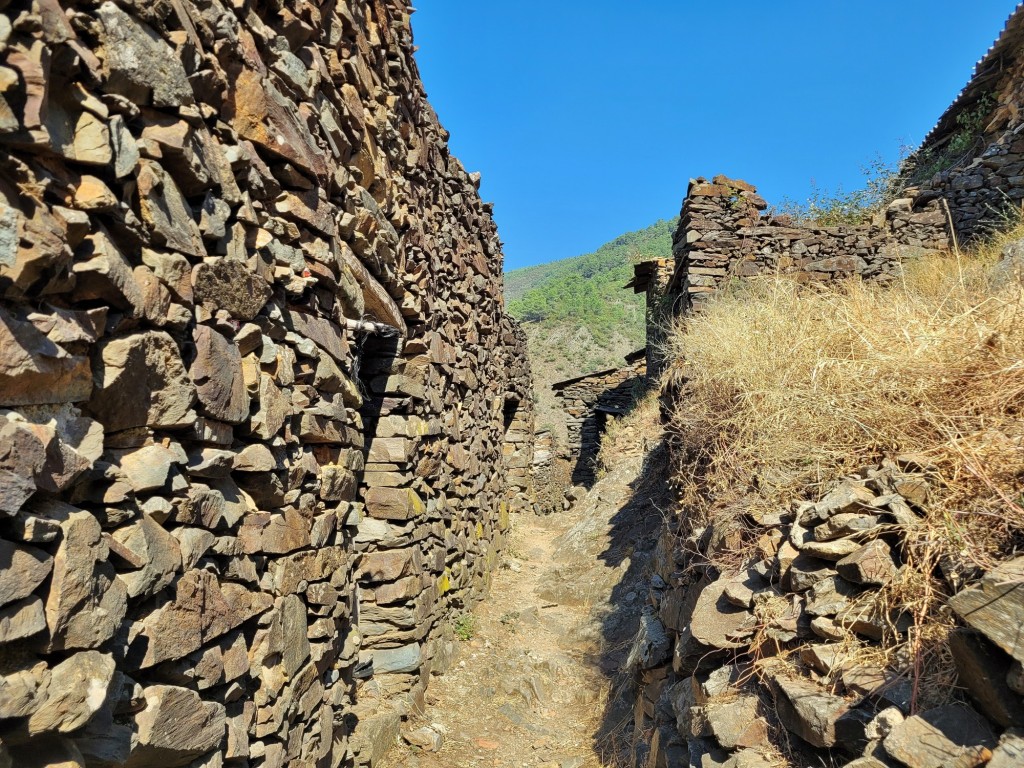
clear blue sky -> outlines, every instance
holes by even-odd
[[[996,38],[1017,0],[903,0],[754,2],[747,0],[418,0],[413,20],[417,58],[430,100],[451,135],[451,147],[469,171],[482,171],[482,197],[493,202],[509,269],[585,253],[624,232],[676,215],[689,177],[725,173],[754,183],[769,201],[807,198],[813,180],[824,189],[861,187],[861,167],[879,154],[894,161],[901,144],[917,145],[967,81],[976,62]]]

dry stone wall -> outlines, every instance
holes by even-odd
[[[923,202],[904,198],[893,201],[872,223],[858,226],[811,227],[795,225],[788,217],[761,214],[767,205],[750,183],[717,176],[710,182],[700,177],[690,183],[673,240],[675,272],[665,290],[677,300],[676,313],[698,308],[709,295],[731,279],[781,274],[803,283],[820,283],[857,276],[867,280],[891,280],[905,260],[948,248],[952,243],[947,215],[936,199]]]
[[[844,477],[814,495],[773,512],[754,509],[736,488],[699,520],[682,515],[667,526],[658,542],[646,609],[627,663],[637,685],[633,732],[642,735],[632,764],[654,768],[682,765],[759,768],[780,764],[857,768],[1024,765],[1024,650],[1020,644],[1022,557],[1008,559],[965,588],[963,564],[944,558],[935,570],[952,595],[948,610],[962,622],[942,645],[961,695],[948,697],[954,678],[921,682],[919,660],[914,657],[915,609],[900,598],[912,563],[905,533],[922,524],[936,474],[925,458],[900,454]],[[885,281],[897,274],[903,260],[982,236],[1007,222],[1004,211],[1024,198],[1024,143],[1020,118],[1024,8],[1019,8],[963,93],[926,140],[907,173],[937,160],[947,168],[891,204],[869,226],[809,228],[760,214],[766,206],[752,185],[720,176],[691,182],[674,242],[675,269],[664,298],[677,316],[694,311],[729,280],[779,273],[808,284],[853,278]],[[657,262],[637,266],[632,287],[648,291],[649,306],[662,289]],[[668,408],[687,396],[684,377],[668,378],[662,393]],[[674,466],[702,467],[669,437]],[[649,344],[661,330],[649,322]]]
[[[569,459],[572,464],[572,483],[589,487],[595,481],[596,464],[601,438],[608,416],[622,415],[628,410],[636,396],[636,386],[646,378],[646,356],[632,355],[627,358],[627,364],[624,368],[601,371],[558,383],[553,386],[565,412],[568,437],[568,446]]]
[[[907,196],[922,201],[939,198],[948,206],[960,241],[966,242],[982,237],[1005,226],[1024,201],[1024,120],[1021,113],[1024,95],[1024,8],[1018,7],[1008,20],[1002,33],[978,64],[970,81],[907,163],[903,175],[915,185],[907,190]]]
[[[909,568],[903,532],[915,529],[927,508],[935,470],[921,457],[902,455],[860,469],[810,500],[800,499],[774,512],[751,507],[741,491],[723,494],[710,513],[695,520],[685,515],[667,523],[656,551],[647,604],[627,663],[637,685],[633,732],[642,734],[633,765],[661,768],[678,765],[762,768],[778,764],[867,768],[1018,764],[1024,755],[1024,690],[1018,673],[1021,650],[1009,627],[1018,625],[1015,575],[1022,566],[1018,557],[952,599],[950,608],[972,627],[956,630],[947,647],[966,695],[955,703],[938,703],[943,697],[918,685],[914,662],[892,649],[907,646],[914,619],[910,609],[882,596],[896,593]],[[870,226],[810,228],[760,214],[765,205],[752,185],[720,176],[692,181],[674,240],[674,273],[665,290],[660,262],[637,265],[632,287],[648,292],[648,306],[669,305],[677,315],[695,311],[728,281],[777,274],[810,284],[854,278],[885,281],[897,275],[904,260],[952,245],[949,215],[941,198],[896,199]],[[671,435],[687,425],[670,424],[668,442],[673,466],[702,467]],[[665,413],[687,396],[684,374],[664,379]],[[939,567],[952,592],[963,588],[957,563],[943,562]],[[663,327],[649,322],[648,341],[653,346]]]
[[[407,3],[222,0],[0,0],[0,592],[0,766],[335,766],[371,763],[394,741],[402,716],[421,703],[426,681],[450,660],[449,622],[482,595],[504,539],[510,508],[532,506],[532,395],[523,334],[503,312],[500,243],[476,178],[454,159],[418,80]]]
[[[633,289],[635,293],[645,293],[645,317],[646,339],[645,349],[647,374],[653,381],[660,377],[664,360],[662,353],[666,333],[671,324],[673,312],[672,300],[669,295],[668,290],[675,272],[676,265],[674,259],[656,259],[634,265],[634,278],[624,287]]]
[[[1017,557],[991,570],[977,585],[964,589],[959,563],[944,561],[939,570],[954,595],[950,609],[969,626],[953,630],[946,647],[963,697],[946,702],[953,679],[920,678],[912,638],[919,630],[913,607],[893,598],[909,568],[904,533],[920,524],[935,477],[929,464],[919,456],[902,455],[844,477],[814,501],[798,500],[777,512],[744,512],[742,501],[720,506],[710,520],[699,523],[684,517],[658,544],[647,610],[628,660],[640,686],[634,715],[637,732],[649,733],[634,764],[658,767],[698,765],[710,768],[767,768],[774,765],[830,765],[848,768],[929,768],[1020,765],[1024,754],[1024,686],[1020,670],[1024,654],[1019,631],[1024,601],[1020,587],[1024,558]]]

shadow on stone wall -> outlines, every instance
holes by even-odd
[[[609,609],[601,621],[602,652],[597,664],[609,681],[612,692],[605,705],[600,724],[593,736],[594,749],[610,764],[632,764],[631,753],[639,739],[633,732],[634,705],[637,697],[637,674],[630,658],[634,639],[648,601],[650,564],[665,539],[659,539],[663,521],[662,512],[672,505],[672,493],[668,485],[667,447],[662,441],[647,456],[642,470],[630,485],[631,493],[625,503],[611,518],[610,544],[599,557],[609,567],[624,568],[620,581],[613,587],[608,601]],[[635,764],[644,765],[642,759]]]

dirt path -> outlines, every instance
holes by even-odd
[[[446,768],[543,766],[547,768],[592,768],[617,764],[614,756],[630,739],[633,701],[629,675],[621,672],[645,597],[635,588],[647,564],[661,519],[657,511],[663,492],[663,472],[641,472],[642,456],[627,456],[568,512],[544,518],[523,515],[514,521],[512,542],[486,601],[458,625],[464,638],[451,670],[430,682],[427,711],[407,726],[407,731],[426,726],[444,735],[440,751],[428,751],[404,744],[387,757],[387,768]]]

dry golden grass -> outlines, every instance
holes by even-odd
[[[984,569],[1023,541],[1024,509],[1021,494],[1024,471],[1024,281],[1010,277],[993,278],[993,266],[1005,241],[1024,237],[1024,226],[971,254],[925,258],[909,266],[903,278],[886,287],[856,282],[810,290],[785,279],[748,280],[724,293],[671,334],[669,352],[675,363],[674,376],[685,378],[685,393],[678,401],[670,429],[686,454],[679,471],[684,508],[698,517],[739,501],[776,509],[796,498],[815,498],[845,473],[902,453],[924,454],[937,468],[925,522],[912,537],[911,556],[924,573],[944,555]]]
[[[622,457],[629,455],[643,455],[648,453],[660,439],[662,430],[658,394],[655,390],[644,390],[642,384],[637,383],[636,401],[627,414],[609,420],[601,437],[601,443],[597,458],[597,473],[599,478],[618,464]]]
[[[899,616],[913,620],[902,630],[888,625],[882,643],[869,643],[848,634],[842,664],[887,669],[912,679],[915,709],[937,705],[956,695],[956,674],[947,639],[957,620],[944,605],[951,588],[938,574],[969,576],[1024,548],[1024,276],[995,266],[1006,242],[1024,238],[1024,225],[970,253],[928,257],[908,266],[902,278],[886,286],[858,283],[808,288],[783,278],[742,281],[712,300],[705,311],[675,328],[669,337],[669,359],[674,361],[664,381],[676,395],[668,429],[679,461],[674,471],[680,494],[684,536],[713,519],[744,531],[735,552],[708,552],[706,557],[722,570],[733,570],[750,557],[748,544],[757,539],[759,514],[790,510],[793,500],[817,500],[845,475],[903,454],[918,454],[935,468],[927,474],[931,488],[919,522],[906,528],[886,527],[901,534],[900,556],[907,566],[884,588],[863,594],[863,609],[891,624]],[[795,648],[777,649],[760,630],[749,647],[756,667],[793,666]]]

